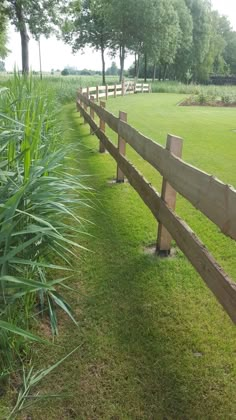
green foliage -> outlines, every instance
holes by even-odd
[[[66,1],[50,0],[40,0],[36,1],[22,0],[18,0],[14,1],[10,0],[4,0],[0,5],[0,21],[9,20],[20,34],[21,38],[22,58],[22,72],[27,75],[29,72],[29,59],[28,42],[29,44],[28,29],[35,39],[39,40],[41,34],[43,34],[47,37],[53,32],[55,32],[55,28],[59,23],[59,16],[61,12],[62,6],[65,7]],[[1,35],[0,36],[0,53],[1,51]]]
[[[69,357],[78,350],[79,346],[72,351],[61,359],[52,365],[48,368],[39,370],[34,372],[34,368],[32,366],[27,373],[25,370],[24,364],[23,366],[23,380],[22,386],[17,397],[17,400],[15,405],[8,416],[7,415],[6,420],[12,420],[23,410],[27,409],[42,400],[52,398],[59,397],[53,393],[54,394],[46,395],[39,396],[38,394],[36,398],[30,398],[33,390],[40,382],[59,366]]]
[[[70,74],[69,69],[66,68],[62,70],[61,73],[62,76],[68,76]]]
[[[87,45],[101,52],[102,64],[103,84],[105,84],[105,62],[104,55],[110,41],[111,35],[109,16],[111,6],[109,0],[83,0],[80,6],[80,1],[76,0],[71,2],[68,11],[68,15],[63,25],[62,29],[63,39],[68,43],[72,45],[73,52],[84,49]]]
[[[111,67],[106,70],[106,75],[115,76],[117,76],[119,74],[119,70],[115,62],[113,61],[111,65]]]
[[[1,61],[0,59],[0,72],[5,72],[6,70],[5,69],[5,65],[4,61]]]
[[[135,64],[132,73],[137,79],[141,75],[147,78],[148,68],[152,66],[152,74],[154,79],[158,75],[159,79],[171,78],[186,81],[186,74],[188,70],[192,73],[192,81],[202,82],[208,80],[210,72],[226,73],[235,69],[234,63],[235,37],[227,18],[220,16],[218,12],[213,11],[208,0],[128,0],[113,0],[109,2],[105,0],[85,0],[81,2],[77,0],[70,3],[67,11],[67,15],[63,27],[63,37],[65,41],[71,44],[74,51],[82,49],[87,45],[101,52],[103,79],[105,84],[105,64],[104,53],[107,49],[112,56],[118,55],[120,60],[120,81],[124,75],[124,63],[127,53],[135,53]]]
[[[0,58],[4,58],[3,59],[7,56],[8,52],[7,45],[8,38],[7,37],[7,20],[5,14],[2,13],[1,8],[1,4],[0,6]],[[4,71],[5,70],[0,68],[0,71]],[[0,63],[2,63],[1,60]]]
[[[3,373],[14,369],[15,357],[20,357],[24,348],[24,341],[21,337],[34,339],[33,335],[27,331],[35,325],[36,313],[49,319],[53,335],[58,333],[57,313],[56,308],[60,308],[76,323],[70,306],[63,297],[63,290],[69,287],[65,284],[69,280],[72,269],[71,263],[79,247],[77,237],[84,231],[83,222],[74,214],[74,209],[83,203],[83,198],[86,191],[80,182],[80,177],[75,174],[71,176],[66,164],[66,155],[70,151],[61,144],[62,133],[58,123],[56,93],[47,83],[43,84],[32,77],[28,79],[21,78],[16,74],[0,91],[0,136],[1,152],[0,165],[1,171],[0,194],[0,307],[1,320],[0,327],[0,344],[4,351],[0,363]],[[59,276],[59,272],[66,272],[66,276]],[[19,340],[15,334],[20,335]]]

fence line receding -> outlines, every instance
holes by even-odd
[[[91,95],[95,97],[97,102],[98,102],[100,98],[104,98],[108,99],[108,97],[112,97],[123,96],[128,94],[143,93],[150,93],[151,91],[151,85],[147,83],[137,83],[133,81],[124,81],[120,84],[106,85],[100,86],[81,88],[80,93],[85,94],[89,97]]]
[[[181,159],[182,139],[172,135],[168,135],[166,148],[165,148],[139,132],[127,123],[127,115],[121,112],[118,118],[105,109],[105,102],[100,106],[89,98],[90,90],[86,88],[86,92],[79,91],[77,98],[77,108],[85,122],[89,123],[92,132],[96,134],[100,142],[99,150],[103,153],[106,149],[117,162],[117,182],[122,182],[125,176],[137,192],[159,223],[157,245],[157,252],[168,255],[170,251],[171,241],[173,239],[191,263],[214,294],[232,320],[236,324],[236,285],[224,271],[197,236],[183,220],[174,213],[175,207],[176,193],[177,191],[220,228],[222,233],[236,240],[236,190],[229,185],[225,184],[214,177],[188,164]],[[125,156],[125,146],[127,142],[138,154],[160,172],[163,177],[162,191],[161,196]],[[118,136],[118,146],[114,145],[105,133],[106,123]],[[100,121],[99,127],[94,120],[94,113],[99,117]],[[86,110],[90,106],[90,114]]]

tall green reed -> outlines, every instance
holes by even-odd
[[[16,355],[20,357],[24,338],[32,338],[27,331],[32,325],[36,312],[46,315],[50,320],[53,335],[58,333],[56,306],[61,308],[76,323],[71,308],[57,288],[60,284],[60,290],[68,287],[67,283],[72,271],[71,262],[80,247],[78,240],[79,236],[84,230],[83,221],[76,216],[74,209],[84,203],[85,188],[81,184],[79,175],[71,175],[66,166],[66,157],[68,150],[62,143],[62,133],[59,127],[57,115],[58,109],[55,92],[49,84],[41,83],[32,77],[24,78],[16,73],[5,86],[0,89],[0,287],[0,314],[5,327],[0,323],[0,345],[4,344],[6,351],[0,355],[0,366],[3,375],[13,368]]]

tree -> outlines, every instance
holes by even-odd
[[[5,72],[6,71],[5,66],[5,65],[4,61],[0,60],[0,72]]]
[[[134,40],[137,39],[138,33],[140,31],[140,27],[138,31],[136,25],[137,19],[135,18],[137,10],[141,10],[140,9],[139,5],[143,3],[143,0],[118,0],[110,0],[111,7],[110,12],[110,24],[112,28],[111,37],[110,48],[115,56],[118,50],[120,62],[120,82],[123,78],[124,74],[124,68],[125,58],[128,50],[133,50],[134,44]]]
[[[144,77],[146,81],[148,68],[151,62],[153,66],[153,80],[155,80],[157,65],[159,69],[159,78],[165,78],[169,65],[174,62],[180,42],[180,29],[178,15],[172,0],[149,0],[148,9],[143,17],[144,23],[144,35],[142,52],[144,57]]]
[[[236,75],[236,33],[232,28],[229,19],[225,16],[219,16],[219,30],[225,42],[225,47],[222,54],[223,59],[225,63],[226,69],[228,73]]]
[[[87,45],[101,53],[102,67],[102,74],[103,84],[105,84],[105,52],[109,45],[111,35],[110,18],[109,20],[111,6],[109,0],[84,0],[81,2],[76,0],[70,3],[69,13],[63,27],[62,34],[63,32],[63,39],[72,46],[73,52],[84,49]]]
[[[234,31],[231,32],[231,33],[224,51],[223,54],[224,59],[229,68],[229,73],[232,74],[236,75],[236,32]]]
[[[204,67],[204,61],[206,65],[207,55],[209,53],[211,34],[211,10],[210,3],[206,0],[185,0],[186,4],[190,11],[192,17],[193,25],[193,44],[189,58],[190,65],[193,76],[194,81],[203,81],[206,77],[206,73]]]
[[[7,56],[8,52],[7,45],[7,20],[5,14],[2,13],[1,6],[0,7],[0,58],[4,58],[3,59]]]
[[[70,73],[68,69],[66,68],[65,68],[61,71],[61,75],[63,76],[67,76],[71,74]]]
[[[175,0],[175,8],[178,14],[179,25],[180,29],[179,40],[179,45],[177,50],[176,55],[172,68],[173,72],[172,71],[173,76],[179,80],[185,81],[187,75],[187,79],[189,82],[189,76],[191,73],[190,69],[191,65],[191,50],[193,46],[193,22],[191,14],[189,9],[186,5],[184,0]]]
[[[110,68],[107,69],[106,72],[107,75],[116,76],[119,74],[119,70],[115,62],[113,61]]]
[[[47,37],[55,27],[62,4],[65,8],[65,1],[59,0],[5,0],[0,6],[0,15],[5,16],[15,27],[20,34],[21,39],[22,61],[22,71],[26,76],[29,72],[29,52],[28,48],[29,40],[28,30],[37,41],[42,33]]]
[[[175,9],[171,1],[172,0],[163,0],[163,5],[161,18],[159,26],[159,31],[160,35],[158,40],[159,54],[159,58],[161,66],[161,70],[159,76],[165,79],[166,77],[168,66],[174,62],[177,52],[177,51],[180,46],[181,33],[177,11]]]

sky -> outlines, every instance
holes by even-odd
[[[85,54],[77,53],[74,56],[71,51],[71,47],[53,37],[48,40],[42,37],[41,40],[42,64],[43,70],[48,72],[48,71],[60,69],[60,70],[69,65],[81,69],[87,68],[93,70],[101,70],[101,63],[100,54],[89,49],[86,49]],[[11,52],[5,61],[7,71],[11,71],[15,66],[21,70],[21,47],[19,34],[15,32],[13,27],[10,27],[9,34],[9,43],[8,47]],[[236,31],[236,0],[211,0],[213,9],[218,10],[220,14],[227,15],[231,22],[232,26]],[[38,44],[32,39],[30,39],[29,47],[30,63],[32,70],[39,71],[39,63]],[[128,68],[133,62],[133,57],[128,56],[125,63],[125,68]],[[115,60],[107,56],[106,59],[106,66],[110,67],[111,61]],[[119,67],[119,65],[117,58],[116,62]]]

